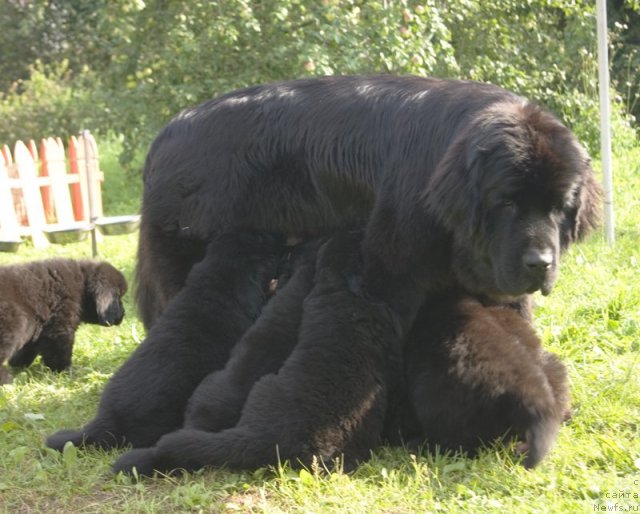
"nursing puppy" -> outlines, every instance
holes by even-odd
[[[361,234],[339,234],[332,237],[320,250],[316,266],[314,287],[304,301],[298,343],[277,373],[266,374],[253,386],[235,426],[216,432],[207,431],[215,422],[200,418],[195,426],[206,428],[185,428],[164,436],[151,448],[134,450],[123,455],[113,466],[114,472],[132,473],[134,467],[140,475],[151,475],[154,470],[168,472],[177,469],[194,470],[209,466],[248,469],[290,461],[292,465],[310,465],[315,457],[330,465],[333,459],[343,457],[346,470],[369,458],[370,452],[381,443],[389,392],[396,378],[402,375],[401,363],[402,317],[415,315],[409,310],[418,308],[423,298],[422,292],[411,283],[397,285],[402,293],[392,305],[372,302],[359,296],[361,268],[359,246]]]
[[[149,332],[146,338],[109,381],[102,395],[96,417],[80,430],[62,430],[48,437],[47,446],[61,451],[67,441],[77,446],[95,446],[107,448],[130,444],[137,448],[153,445],[161,436],[182,426],[187,401],[203,378],[214,370],[223,368],[229,357],[231,349],[258,317],[266,299],[269,282],[275,277],[282,246],[280,239],[266,234],[236,233],[219,237],[210,244],[204,259],[193,268],[182,291],[171,302],[162,318]]]
[[[9,383],[12,376],[3,365],[8,358],[10,366],[27,368],[40,354],[45,365],[55,371],[62,371],[71,365],[75,333],[80,323],[85,322],[107,326],[120,324],[125,314],[122,299],[127,290],[127,283],[123,275],[109,263],[86,260],[52,259],[0,267],[0,384]]]
[[[189,400],[185,416],[184,426],[213,432],[234,426],[240,417],[246,400],[254,384],[264,375],[277,373],[297,344],[304,300],[314,286],[315,263],[318,249],[325,240],[316,239],[290,250],[279,271],[277,289],[264,308],[255,323],[250,327],[232,350],[229,360],[223,369],[212,373],[201,382]]]
[[[525,453],[524,465],[529,468],[538,464],[550,450],[563,420],[569,417],[569,397],[566,370],[558,358],[544,350],[530,323],[514,310],[504,306],[486,306],[466,294],[453,292],[427,301],[419,312],[416,322],[408,337],[405,350],[405,364],[410,406],[416,425],[404,435],[414,444],[426,444],[431,450],[437,446],[444,450],[461,450],[473,456],[481,446],[502,438],[520,441],[519,450]]]

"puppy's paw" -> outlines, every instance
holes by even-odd
[[[120,472],[130,476],[135,476],[152,477],[155,469],[156,453],[155,448],[143,448],[130,451],[122,455],[112,466],[112,471],[115,475]]]
[[[50,448],[62,452],[66,443],[71,441],[76,447],[80,447],[84,446],[85,436],[84,432],[76,430],[61,430],[49,436],[46,440],[46,445]]]
[[[552,418],[542,418],[531,425],[526,432],[526,442],[520,445],[520,450],[525,454],[524,464],[525,468],[530,469],[536,466],[549,452],[556,438],[560,425],[560,421]]]

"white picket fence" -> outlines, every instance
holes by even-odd
[[[62,140],[58,138],[42,139],[38,150],[33,139],[26,144],[21,141],[15,143],[13,153],[6,144],[1,148],[0,163],[0,241],[15,241],[25,237],[30,237],[35,247],[46,247],[49,243],[44,231],[62,230],[82,224],[88,224],[103,214],[102,206],[101,185],[105,175],[100,171],[97,145],[93,136],[86,131],[80,137],[70,137],[66,153]]]

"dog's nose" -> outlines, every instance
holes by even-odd
[[[529,249],[531,250],[526,251],[523,257],[523,262],[526,267],[532,271],[544,271],[548,269],[552,266],[554,258],[552,250]]]

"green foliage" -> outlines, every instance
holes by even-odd
[[[590,0],[495,0],[489,3],[476,0],[427,1],[351,0],[225,0],[181,2],[174,0],[120,0],[116,2],[80,0],[6,0],[0,15],[0,40],[3,50],[0,73],[0,141],[77,131],[82,128],[124,135],[122,162],[129,166],[167,120],[183,108],[235,88],[259,83],[314,75],[360,73],[393,73],[465,78],[493,82],[546,104],[574,129],[594,155],[598,153],[598,127],[594,2]],[[637,108],[637,55],[628,49],[637,49],[638,3],[630,0],[613,6],[612,39],[614,46],[615,111],[618,119],[627,124],[626,113]]]
[[[614,27],[611,37],[611,44],[610,49],[612,69],[612,76],[616,89],[619,93],[621,102],[627,112],[633,115],[636,119],[640,119],[640,75],[638,71],[640,67],[640,2],[636,0],[618,0],[608,5],[609,25]]]
[[[117,12],[112,8],[108,8],[112,2],[89,0],[2,0],[0,12],[0,46],[3,50],[3,57],[0,61],[0,91],[8,91],[15,82],[28,79],[31,74],[32,65],[36,62],[40,62],[47,66],[66,62],[75,75],[88,66],[98,71],[109,65],[109,42],[112,36],[105,30],[105,21],[116,21],[111,15],[116,17],[124,14],[124,7]],[[113,2],[120,5],[124,2]]]
[[[456,54],[463,76],[476,80],[491,82],[539,101],[553,110],[589,145],[592,152],[596,151],[599,136],[598,117],[597,68],[594,3],[590,1],[541,1],[500,0],[493,2],[454,2],[452,17]]]
[[[80,78],[72,76],[67,61],[48,66],[36,61],[30,70],[29,78],[15,83],[9,93],[0,97],[0,144],[4,143],[11,144],[19,139],[26,140],[52,136],[66,137],[72,134],[77,134],[81,128],[94,128],[98,124],[94,116],[98,109],[92,97],[92,89],[80,87],[80,83],[89,83],[89,71]]]
[[[111,136],[99,139],[98,143],[100,155],[100,168],[104,172],[106,179],[102,193],[104,215],[112,216],[138,213],[140,209],[140,203],[142,195],[142,182],[139,175],[131,170],[141,170],[144,154],[139,153],[134,160],[131,169],[123,169],[118,157],[122,152],[124,138]]]

